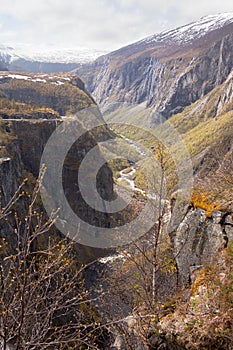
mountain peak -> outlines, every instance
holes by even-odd
[[[224,13],[212,15],[208,15],[203,17],[199,20],[172,30],[167,30],[155,35],[150,36],[145,39],[141,40],[141,43],[149,44],[154,42],[175,43],[185,44],[202,37],[209,32],[220,29],[229,24],[233,23],[233,12],[231,13]]]

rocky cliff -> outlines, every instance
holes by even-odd
[[[190,282],[192,277],[193,272],[202,266],[207,265],[211,265],[215,260],[218,253],[228,246],[228,242],[233,241],[233,221],[231,213],[224,213],[220,211],[213,211],[212,216],[208,218],[205,210],[199,208],[193,209],[194,208],[188,210],[188,211],[179,225],[176,232],[174,240],[176,259],[179,272],[180,283],[184,285]]]
[[[223,21],[220,26],[216,28],[216,24],[221,16],[215,16],[207,31],[202,32],[200,23],[193,23],[193,34],[191,38],[189,25],[176,30],[156,35],[152,37],[126,47],[98,59],[92,65],[81,67],[78,71],[86,81],[88,89],[104,109],[110,104],[118,102],[125,102],[131,104],[145,103],[147,107],[152,107],[166,118],[181,111],[186,107],[204,96],[210,91],[225,81],[232,70],[233,58],[232,35],[232,15],[230,21]],[[208,22],[208,18],[204,18],[199,22],[203,23]],[[180,30],[181,36],[176,37]]]
[[[3,208],[14,195],[24,178],[28,178],[29,185],[25,189],[29,192],[39,174],[41,158],[47,141],[59,125],[67,125],[69,116],[62,119],[61,114],[75,115],[76,123],[82,131],[83,136],[74,143],[64,162],[63,184],[65,192],[72,208],[85,221],[93,225],[108,225],[109,220],[105,214],[99,213],[85,204],[77,184],[77,176],[80,164],[88,151],[97,145],[97,142],[114,136],[105,125],[91,132],[83,126],[83,121],[76,113],[84,107],[93,106],[96,114],[96,118],[102,118],[91,97],[85,92],[83,82],[75,75],[55,77],[49,76],[47,81],[38,82],[39,76],[28,76],[28,81],[25,75],[6,75],[2,73],[0,80],[0,89],[3,93],[1,100],[0,120],[1,128],[1,151],[0,174],[1,204]],[[110,200],[113,196],[113,181],[111,169],[105,163],[98,172],[97,187],[103,198]],[[86,249],[81,250],[81,259],[92,259],[99,252]],[[1,234],[9,236],[9,226],[4,224],[1,228]],[[56,147],[53,158],[59,157],[61,145]],[[23,199],[20,201],[21,215],[23,215],[24,206]],[[84,124],[88,125],[87,118]],[[58,78],[61,84],[57,83]],[[97,179],[93,179],[94,184]]]

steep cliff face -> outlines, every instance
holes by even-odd
[[[1,155],[6,168],[13,176],[9,175],[9,180],[12,176],[17,186],[7,186],[11,188],[10,196],[16,191],[24,169],[34,175],[33,176],[37,177],[39,172],[40,159],[45,145],[48,139],[58,124],[62,122],[59,112],[67,113],[72,108],[78,110],[84,106],[89,106],[93,101],[85,91],[83,81],[77,76],[73,75],[47,76],[43,78],[39,75],[31,75],[8,73],[1,73],[0,78],[0,89],[1,145]],[[64,106],[62,111],[59,104]],[[72,99],[76,102],[72,104]],[[5,196],[9,199],[9,194]]]
[[[50,137],[56,129],[64,123],[64,131],[70,118],[62,118],[57,111],[64,112],[70,111],[75,107],[77,108],[76,112],[82,108],[85,102],[87,106],[94,101],[82,90],[83,86],[79,78],[72,75],[70,78],[66,77],[69,81],[63,88],[66,95],[61,96],[61,99],[64,104],[62,111],[56,101],[50,99],[46,100],[46,96],[53,90],[53,85],[58,86],[48,81],[47,86],[43,86],[43,91],[46,90],[46,94],[40,100],[41,84],[46,85],[46,82],[30,82],[33,86],[26,99],[28,86],[25,87],[25,80],[20,81],[20,77],[8,79],[7,84],[11,85],[13,93],[9,98],[9,93],[4,88],[4,84],[0,87],[4,90],[4,94],[1,100],[0,120],[1,144],[0,179],[1,201],[2,208],[6,205],[17,190],[24,178],[29,178],[31,188],[39,174],[41,158],[46,144]],[[78,187],[77,182],[78,173],[80,165],[86,154],[93,148],[98,146],[97,142],[110,138],[114,135],[103,125],[101,130],[88,131],[83,125],[83,121],[76,115],[76,124],[82,132],[83,136],[76,141],[67,155],[64,161],[63,182],[64,191],[73,210],[85,221],[91,224],[97,224],[104,227],[109,221],[103,213],[98,213],[87,205],[83,199]],[[112,172],[106,163],[99,171],[97,180],[90,175],[90,181],[97,182],[97,188],[103,199],[110,200],[114,197],[113,188],[113,181]],[[94,255],[102,253],[93,251],[81,249],[81,259],[93,259]],[[6,225],[1,223],[1,233],[8,236],[12,230]],[[52,156],[53,160],[59,159],[60,150],[61,145],[56,146],[56,150]],[[67,92],[70,83],[75,104],[71,105],[69,100],[73,98]],[[93,106],[96,111],[96,118],[102,117],[93,103]],[[23,216],[23,196],[20,203],[21,209],[20,209]],[[14,84],[21,87],[17,96],[17,89]],[[33,100],[34,104],[27,104]],[[18,81],[9,82],[10,79]],[[39,79],[35,75],[33,79]],[[61,87],[58,93],[62,93]],[[88,126],[88,119],[85,121]],[[53,180],[50,186],[53,187]],[[77,83],[80,85],[77,89]],[[36,102],[38,97],[38,105]]]
[[[179,272],[179,277],[181,285],[189,283],[194,271],[208,265],[211,265],[216,259],[217,254],[227,247],[228,243],[229,242],[233,241],[233,219],[230,213],[224,213],[220,211],[213,211],[212,216],[208,218],[205,210],[198,208],[190,208],[177,228],[174,240],[175,252],[177,264]]]
[[[19,181],[22,177],[21,161],[19,143],[15,139],[9,147],[7,151],[5,149],[5,156],[0,158],[0,173],[1,195],[1,206],[4,207],[7,205],[17,190],[19,185]]]
[[[182,37],[178,40],[175,36],[175,30],[161,37],[159,35],[134,44],[100,58],[92,65],[81,67],[78,71],[86,80],[88,89],[93,95],[103,108],[107,109],[109,104],[119,102],[126,102],[130,104],[139,104],[144,102],[148,107],[152,107],[166,118],[181,111],[187,106],[201,98],[214,88],[226,80],[231,71],[233,63],[233,55],[232,34],[233,24],[225,21],[219,28],[211,27],[204,34],[200,31],[195,30],[195,35],[190,39],[189,28],[181,27]]]
[[[169,64],[164,66],[161,83],[158,84],[158,93],[149,99],[149,106],[154,106],[156,110],[162,113],[166,118],[172,115],[180,112],[187,106],[198,100],[204,96],[215,87],[223,82],[231,71],[233,62],[233,56],[232,35],[228,35],[221,40],[215,43],[209,48],[196,57],[196,52],[193,57],[169,61]]]

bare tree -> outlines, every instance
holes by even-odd
[[[29,203],[25,217],[20,219],[14,209],[13,205],[16,199],[20,197],[22,188],[20,188],[15,197],[1,212],[1,219],[7,221],[10,207],[14,214],[15,229],[14,233],[16,245],[14,246],[5,238],[1,238],[0,247],[1,254],[0,259],[0,349],[5,350],[12,346],[14,350],[63,349],[98,349],[99,345],[106,334],[105,329],[99,325],[101,321],[96,311],[91,304],[93,301],[84,287],[82,274],[84,267],[78,264],[76,254],[72,242],[67,239],[50,238],[48,233],[52,228],[56,215],[51,219],[46,220],[41,212],[37,208],[38,195],[41,179],[37,183]]]
[[[148,170],[150,174],[149,178],[151,183],[148,187],[152,190],[146,196],[151,205],[154,218],[154,225],[148,233],[122,250],[119,259],[114,260],[113,264],[109,266],[110,272],[106,269],[108,290],[102,304],[106,304],[107,318],[112,320],[117,334],[120,334],[124,340],[124,346],[128,349],[133,350],[140,341],[145,343],[148,339],[148,332],[152,330],[155,331],[160,316],[166,312],[164,305],[168,296],[172,297],[177,291],[178,272],[176,262],[176,257],[167,227],[169,222],[171,208],[169,202],[166,198],[166,174],[167,158],[163,146],[159,145],[156,151],[156,167]]]

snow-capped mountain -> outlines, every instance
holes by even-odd
[[[232,70],[233,54],[233,13],[222,14],[206,16],[197,21],[172,30],[153,35],[99,58],[93,64],[80,67],[76,71],[81,77],[85,75],[86,87],[100,105],[104,111],[111,109],[116,102],[144,104],[148,107],[152,107],[166,118],[181,111],[188,105],[194,102],[225,81]]]
[[[75,69],[81,73],[83,66],[91,66],[97,58],[100,63],[103,55],[103,60],[115,57],[116,58],[123,55],[129,61],[133,55],[146,55],[148,51],[153,52],[156,48],[156,55],[161,57],[168,54],[168,50],[173,50],[172,47],[175,47],[177,51],[180,46],[190,45],[195,41],[202,39],[209,41],[208,35],[214,33],[218,33],[222,30],[232,31],[229,27],[233,26],[233,12],[206,16],[199,20],[172,30],[165,31],[151,36],[132,44],[110,53],[102,51],[93,50],[86,48],[63,48],[36,46],[22,44],[8,45],[0,45],[0,70],[6,69],[16,71],[39,72],[43,72],[47,73],[60,71],[65,72]]]
[[[12,46],[6,45],[0,45],[0,55],[11,63],[19,59],[24,59],[28,61],[44,62],[49,63],[84,63],[89,62],[94,60],[98,57],[108,52],[99,51],[81,47],[79,48],[63,48],[39,47],[33,47],[32,45],[20,44],[16,44]]]
[[[10,70],[36,72],[44,72],[69,71],[84,63],[90,63],[100,56],[106,54],[107,52],[80,47],[76,48],[59,48],[39,46],[35,47],[31,45],[23,44],[19,44],[9,45],[5,44],[0,46],[0,66]]]
[[[219,29],[233,22],[233,12],[231,13],[227,13],[212,15],[204,16],[198,21],[196,21],[173,30],[165,31],[161,33],[150,36],[145,39],[141,40],[141,42],[151,43],[156,42],[167,42],[186,43],[190,42],[195,39],[199,39],[209,32]]]

